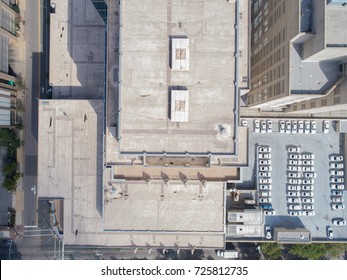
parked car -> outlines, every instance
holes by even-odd
[[[313,166],[303,166],[302,171],[305,172],[314,172],[315,170]]]
[[[288,185],[287,188],[288,191],[300,191],[301,190],[301,186],[299,185]]]
[[[309,121],[305,121],[304,126],[305,124],[304,128],[304,132],[305,134],[309,134],[311,130],[310,126],[310,122]]]
[[[334,236],[332,227],[330,226],[328,226],[327,229],[327,236],[329,239],[333,239]]]
[[[279,123],[279,131],[280,133],[284,133],[285,131],[285,123],[282,119]]]
[[[302,208],[300,204],[289,204],[288,207],[289,210],[301,210]]]
[[[330,125],[329,121],[323,121],[323,131],[324,133],[328,133],[329,131]]]
[[[288,181],[289,184],[297,184],[298,185],[302,183],[302,180],[300,179],[294,179],[290,178]]]
[[[258,158],[261,159],[270,159],[271,158],[271,154],[269,153],[259,153]]]
[[[302,207],[304,210],[313,210],[314,209],[314,205],[312,204],[303,204]]]
[[[272,169],[272,167],[270,166],[260,166],[259,169],[261,171],[271,171]]]
[[[330,175],[335,176],[344,176],[344,172],[341,170],[331,170],[330,173]]]
[[[243,119],[241,121],[241,126],[246,127],[247,125],[247,120]]]
[[[297,160],[301,159],[301,155],[296,153],[292,153],[290,154],[289,155],[289,159]]]
[[[272,179],[270,178],[260,178],[259,181],[259,183],[263,184],[267,184],[272,183]]]
[[[331,177],[330,180],[330,182],[335,183],[344,183],[344,178],[335,177]]]
[[[317,132],[317,125],[316,121],[312,121],[311,124],[311,133],[314,134]]]
[[[289,165],[288,168],[289,171],[298,172],[300,172],[302,170],[301,166]]]
[[[296,172],[289,172],[288,175],[289,178],[300,178],[300,173]]]
[[[261,153],[267,153],[271,152],[271,148],[267,146],[260,146],[258,151]]]
[[[314,186],[312,185],[302,185],[301,187],[303,191],[313,191],[314,190]]]
[[[261,197],[260,199],[259,197],[259,202],[262,203],[271,203],[271,198],[267,197]]]
[[[302,165],[302,161],[300,160],[294,160],[290,159],[289,162],[290,165]]]
[[[345,226],[347,223],[345,222],[347,221],[342,218],[333,218],[332,221],[333,225],[340,226]]]
[[[263,120],[261,122],[261,129],[260,127],[261,133],[265,133],[267,129],[266,122],[267,121]]]
[[[342,196],[338,196],[336,197],[332,197],[331,201],[334,203],[343,203],[343,201],[344,201]]]
[[[271,177],[271,173],[269,172],[259,172],[259,176],[262,177]]]
[[[292,216],[301,216],[302,214],[302,212],[300,211],[289,211],[289,215]]]
[[[304,165],[313,165],[314,161],[313,163],[313,160],[303,160],[302,163]]]
[[[265,227],[265,231],[266,235],[265,233],[266,239],[271,239],[272,238],[271,227],[267,225]]]
[[[265,210],[264,213],[265,216],[271,216],[276,214],[275,210]]]
[[[297,121],[293,121],[292,124],[292,133],[295,133],[293,134],[297,133]]]
[[[303,198],[302,201],[304,203],[314,203],[314,199],[312,198]]]
[[[305,192],[301,192],[301,195],[304,197],[312,197],[313,196],[313,192],[312,191],[309,191]]]
[[[331,195],[336,196],[342,196],[343,195],[343,191],[339,190],[333,190],[332,192],[331,190]]]
[[[259,160],[259,165],[271,165],[271,160]]]
[[[258,206],[262,209],[272,209],[272,205],[268,203],[266,204],[261,204]]]
[[[341,210],[345,209],[345,205],[341,203],[332,203],[331,206],[332,210]]]
[[[286,123],[286,131],[285,132],[289,134],[290,132],[291,134],[291,123],[292,122],[288,121]]]
[[[306,160],[313,159],[315,158],[314,154],[306,153],[304,154],[302,154],[302,159]]]
[[[269,184],[269,185],[260,184],[259,187],[260,190],[271,190],[272,189],[272,185]]]
[[[330,184],[330,188],[333,190],[344,190],[345,188],[344,184]]]
[[[300,148],[296,146],[291,146],[287,148],[287,151],[290,153],[296,153],[300,152]]]
[[[314,173],[310,172],[310,173],[305,172],[303,173],[305,178],[316,178],[317,177],[316,173]]]
[[[273,129],[272,122],[271,120],[267,120],[267,131],[268,133],[272,133]]]
[[[267,197],[271,196],[271,191],[261,191],[260,194],[261,197]]]
[[[342,161],[343,161],[343,156],[340,156],[332,155],[328,158],[332,161],[339,161],[337,162]]]
[[[298,121],[298,133],[302,134],[304,131],[304,123],[301,119],[301,121]]]
[[[330,168],[340,169],[344,168],[344,164],[342,163],[330,163]]]
[[[260,121],[258,120],[254,120],[254,131],[257,133],[261,132],[260,131]]]
[[[315,212],[313,211],[302,211],[302,215],[305,216],[314,216],[315,214]]]
[[[288,197],[287,200],[288,203],[301,203],[301,198],[297,197]]]
[[[298,191],[289,191],[287,194],[288,197],[300,197],[300,192]]]
[[[311,185],[314,184],[314,179],[304,179],[303,182],[303,184],[307,185]]]

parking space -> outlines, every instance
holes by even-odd
[[[326,239],[328,226],[331,226],[334,232],[334,239],[347,239],[347,226],[333,224],[335,220],[342,221],[346,220],[346,209],[332,209],[333,203],[343,205],[346,198],[346,191],[338,189],[332,189],[332,183],[345,187],[341,180],[331,182],[332,178],[339,178],[345,181],[344,174],[340,173],[332,174],[332,170],[343,171],[344,160],[336,161],[330,161],[331,156],[341,156],[343,145],[341,135],[335,131],[331,121],[315,120],[271,120],[272,131],[268,132],[267,127],[262,134],[261,129],[262,120],[259,120],[260,128],[259,132],[255,132],[255,121],[250,119],[242,122],[250,128],[249,147],[249,167],[243,169],[243,179],[245,183],[239,186],[257,188],[257,179],[260,171],[259,167],[258,146],[267,146],[271,148],[271,205],[277,215],[271,216],[266,216],[266,223],[272,227],[279,226],[299,227],[303,226],[311,231],[313,239]],[[299,211],[298,216],[290,216],[289,211]],[[288,197],[300,199],[288,202]],[[296,151],[288,151],[290,147],[299,149]],[[284,133],[280,131],[284,121]],[[301,187],[296,190],[289,185]],[[286,133],[286,125],[291,132]],[[289,158],[294,154],[299,158]],[[289,196],[289,191],[294,192]],[[264,120],[266,125],[268,120]]]

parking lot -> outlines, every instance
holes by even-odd
[[[248,120],[242,124],[249,126],[250,131],[249,144],[249,167],[243,170],[243,179],[244,183],[239,185],[240,188],[255,188],[257,181],[256,179],[259,174],[257,163],[257,150],[259,146],[267,146],[271,148],[271,177],[272,181],[271,198],[272,208],[275,212],[275,215],[266,216],[265,223],[273,227],[300,227],[304,226],[311,231],[313,239],[327,239],[327,227],[332,226],[334,234],[334,239],[347,239],[347,226],[335,226],[332,222],[332,218],[341,218],[346,219],[346,209],[332,210],[331,206],[333,201],[332,191],[330,187],[331,183],[331,171],[335,169],[330,166],[331,162],[329,158],[332,155],[342,155],[342,135],[336,132],[333,123],[329,122],[330,127],[328,133],[323,133],[323,120],[317,120],[316,123],[315,133],[298,132],[294,133],[279,132],[280,120],[272,120],[272,132],[254,132],[254,120]],[[298,195],[303,200],[303,192],[308,193],[308,198],[313,198],[315,203],[306,203],[307,205],[312,204],[314,212],[303,216],[303,211],[302,207],[305,203],[299,203],[301,208],[295,210],[301,213],[297,216],[289,216],[290,212],[288,198],[289,173],[294,173],[296,172],[289,172],[289,156],[288,147],[298,147],[300,151],[298,155],[313,155],[314,157],[312,164],[306,165],[313,167],[314,172],[308,171],[317,175],[313,178],[314,182],[304,182],[308,185],[313,185],[312,190],[300,191]],[[344,205],[347,198],[345,190],[340,196],[338,202]],[[303,181],[307,168],[304,173],[302,162],[299,166],[301,169],[299,178]],[[341,178],[345,181],[344,174]],[[300,187],[305,184],[301,183]],[[344,160],[340,163],[344,164]]]

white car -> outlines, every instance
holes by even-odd
[[[292,124],[292,133],[295,133],[293,134],[297,133],[297,121],[293,121]]]
[[[315,170],[313,166],[304,166],[302,169],[303,172],[314,172]]]
[[[344,183],[344,178],[332,177],[331,176],[330,181],[333,183]]]
[[[335,176],[344,176],[344,172],[341,170],[331,170],[330,173],[330,175]]]
[[[271,239],[272,238],[271,227],[266,225],[265,227],[266,239]]]
[[[314,209],[314,205],[312,204],[303,204],[302,207],[304,210],[313,210]]]
[[[271,152],[271,148],[267,146],[260,146],[258,151],[261,153],[267,153]]]
[[[288,121],[286,123],[286,131],[285,132],[289,134],[290,132],[291,134],[291,123],[292,122]]]
[[[271,154],[269,153],[259,153],[258,158],[261,159],[270,159],[271,158]]]
[[[288,147],[287,150],[289,153],[296,153],[300,152],[300,148],[296,146],[290,146],[292,147]]]
[[[333,190],[344,190],[345,188],[344,184],[330,184],[330,188]]]
[[[262,177],[271,177],[271,173],[269,172],[259,172],[259,176]]]
[[[303,182],[303,184],[307,185],[311,185],[314,184],[314,180],[312,179],[304,179]]]
[[[259,165],[271,165],[271,160],[259,160]]]
[[[288,185],[287,188],[288,191],[300,191],[301,189],[300,185]]]
[[[300,178],[300,173],[296,172],[289,172],[288,175],[289,178]]]
[[[267,120],[267,132],[270,133],[273,131],[272,121],[271,120]]]
[[[313,196],[313,192],[312,191],[309,191],[305,192],[301,192],[301,195],[304,197],[312,197]]]
[[[328,133],[329,131],[330,125],[329,121],[323,121],[323,131],[324,133]]]
[[[260,198],[259,201],[261,203],[271,203],[271,198],[267,197],[262,197],[264,198]]]
[[[270,178],[260,178],[259,181],[259,183],[263,184],[267,184],[272,183],[272,179]]]
[[[343,203],[344,199],[343,201],[343,197],[339,196],[337,197],[332,197],[332,202],[335,203]]]
[[[301,216],[302,214],[302,212],[300,211],[289,211],[289,215],[292,216]]]
[[[302,134],[304,131],[304,123],[301,119],[301,121],[298,121],[298,133]]]
[[[289,160],[289,164],[292,165],[302,165],[302,161],[300,160],[291,160],[293,159]]]
[[[302,200],[298,197],[288,197],[287,200],[288,203],[300,203],[301,201]]]
[[[305,172],[304,175],[305,178],[316,178],[317,177],[316,173],[311,173],[313,172],[309,173]]]
[[[261,191],[260,194],[261,197],[267,197],[271,196],[271,191]]]
[[[260,166],[259,169],[261,171],[271,171],[272,169],[272,167],[270,166]]]
[[[331,191],[331,194],[334,196],[342,196],[343,195],[343,191],[339,190],[335,190]]]
[[[340,169],[344,168],[344,164],[342,163],[330,163],[330,168]]]
[[[332,221],[333,225],[340,226],[345,226],[347,223],[345,222],[347,221],[342,218],[333,218]]]
[[[305,134],[309,134],[310,132],[310,128],[311,130],[310,126],[310,122],[309,121],[305,121],[304,124],[304,132]]]
[[[305,216],[314,216],[315,214],[315,212],[313,211],[302,211],[302,215]]]
[[[285,123],[282,119],[279,123],[279,131],[280,133],[284,133],[285,131]]]
[[[313,163],[313,160],[303,160],[302,163],[304,165],[313,165],[314,161]]]
[[[300,196],[300,192],[296,191],[291,191],[287,193],[287,196],[290,197],[299,197]]]
[[[345,209],[345,205],[341,203],[332,203],[331,206],[332,210],[341,210]]]
[[[297,160],[301,159],[301,155],[299,154],[289,154],[289,159],[296,160]]]
[[[297,204],[289,204],[288,207],[289,210],[301,210],[302,209],[301,205]]]
[[[327,229],[327,236],[329,239],[333,239],[334,236],[333,232],[333,228],[332,230],[331,226],[328,226]]]
[[[328,158],[332,161],[339,161],[337,162],[342,161],[343,161],[343,156],[340,156],[332,155]]]
[[[302,190],[305,191],[313,191],[314,190],[314,186],[312,185],[302,185]]]
[[[290,178],[288,181],[289,184],[298,184],[296,185],[301,184],[302,184],[302,180],[300,179],[294,179]]]
[[[304,203],[314,203],[314,199],[312,198],[303,198],[302,201]]]
[[[301,170],[301,166],[295,166],[289,165],[288,168],[289,171],[298,172],[302,171]]]
[[[317,125],[316,121],[312,121],[311,124],[311,133],[314,134],[317,132]]]
[[[272,188],[272,186],[270,185],[266,185],[260,184],[262,185],[259,185],[260,190],[271,190]]]
[[[247,125],[247,120],[243,119],[242,121],[241,119],[241,126],[246,127]]]
[[[260,127],[261,133],[265,133],[267,129],[266,125],[266,121],[262,120],[261,123],[261,129]]]
[[[315,158],[314,154],[304,153],[306,154],[302,154],[302,159],[306,160],[313,159]]]
[[[254,120],[254,131],[257,133],[261,132],[260,131],[260,121],[258,120]]]
[[[275,210],[265,210],[264,213],[265,216],[271,216],[276,214]]]

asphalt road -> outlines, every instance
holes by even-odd
[[[27,59],[26,80],[27,91],[26,93],[24,125],[25,127],[25,165],[23,185],[24,199],[24,226],[37,226],[36,214],[37,202],[37,193],[35,189],[37,185],[37,174],[38,116],[38,98],[47,91],[48,83],[48,45],[47,10],[48,0],[27,0],[26,9],[26,22],[25,26]]]

